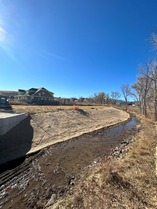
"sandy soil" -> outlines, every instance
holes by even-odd
[[[50,112],[39,112],[31,115],[32,119],[31,122],[34,132],[33,140],[32,144],[32,148],[29,153],[40,149],[60,141],[63,141],[74,137],[79,136],[85,133],[91,132],[95,130],[101,129],[102,127],[106,127],[126,120],[129,118],[129,114],[123,111],[118,110],[114,108],[110,107],[99,108],[89,107],[88,109],[86,108],[85,110],[81,109],[76,110],[74,109],[61,110],[57,110]]]

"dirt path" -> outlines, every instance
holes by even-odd
[[[75,109],[63,110],[57,110],[52,112],[31,114],[31,118],[32,116],[31,124],[34,130],[34,134],[32,143],[32,147],[29,153],[31,153],[41,149],[57,142],[63,141],[82,135],[82,134],[91,132],[95,130],[101,129],[103,127],[107,127],[119,123],[128,119],[129,118],[129,114],[123,111],[121,111],[111,107],[97,108],[90,107],[84,110],[83,109],[73,110]]]

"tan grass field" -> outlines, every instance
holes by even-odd
[[[45,113],[47,112],[51,112],[63,110],[72,110],[76,108],[72,105],[66,106],[61,105],[55,106],[47,106],[33,105],[35,106],[31,105],[12,105],[13,111],[20,112],[27,112],[31,114],[45,112]],[[78,106],[79,108],[84,110],[95,109],[104,109],[107,107],[105,106]]]

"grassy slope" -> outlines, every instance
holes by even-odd
[[[36,105],[12,105],[13,111],[18,112],[27,112],[31,114],[38,113],[42,113],[58,111],[63,110],[71,110],[76,108],[72,105],[66,106],[61,105],[53,106],[52,105],[50,106],[46,105],[48,106]],[[98,106],[79,106],[80,110],[81,109],[87,110],[96,108],[101,109],[105,109],[105,106],[100,106],[96,105]]]
[[[79,183],[73,188],[73,192],[65,197],[60,199],[53,205],[49,207],[49,209],[66,208],[90,208],[97,209],[102,208],[109,209],[114,208],[119,209],[123,208],[128,209],[146,208],[153,209],[157,208],[157,178],[155,170],[155,152],[157,144],[156,132],[156,128],[154,124],[147,120],[142,120],[142,128],[137,134],[134,138],[134,142],[128,146],[126,154],[121,156],[120,158],[114,158],[109,159],[99,166],[95,167],[90,174],[84,181]]]

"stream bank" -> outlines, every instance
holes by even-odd
[[[14,208],[22,209],[27,208],[43,208],[53,194],[56,199],[65,194],[77,180],[79,180],[81,172],[94,163],[95,165],[98,160],[104,159],[111,155],[114,155],[118,154],[118,147],[131,142],[133,136],[137,130],[136,126],[137,122],[135,118],[131,118],[129,121],[107,128],[103,128],[99,130],[84,134],[69,140],[57,143],[43,149],[37,153],[26,158],[23,163],[14,168],[1,173],[0,178],[0,207],[5,209]]]

